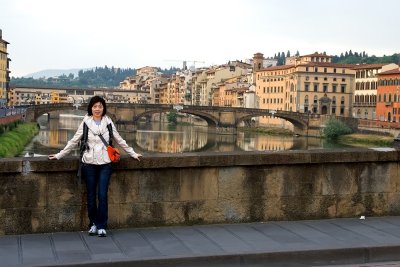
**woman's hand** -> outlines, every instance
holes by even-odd
[[[137,153],[136,152],[134,157],[133,155],[133,158],[139,161],[140,161],[140,157],[142,157],[142,155]]]
[[[50,160],[57,160],[56,156],[53,154],[51,155],[49,155],[48,158]]]

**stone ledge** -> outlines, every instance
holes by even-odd
[[[368,149],[358,148],[354,149],[327,150],[291,151],[269,151],[263,152],[257,151],[245,152],[220,152],[176,153],[171,153],[165,154],[159,153],[144,155],[139,162],[125,155],[118,164],[113,165],[115,170],[123,170],[165,168],[215,167],[243,166],[266,165],[303,164],[338,163],[347,163],[380,162],[385,161],[392,162],[396,162],[400,160],[400,150],[379,151]],[[0,173],[42,172],[76,171],[78,167],[78,162],[77,157],[70,156],[60,160],[51,161],[44,157],[26,158],[27,157],[0,159]]]

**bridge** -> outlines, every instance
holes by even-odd
[[[176,112],[189,114],[197,116],[205,120],[210,128],[215,130],[220,133],[235,133],[237,128],[241,122],[249,121],[252,117],[265,116],[280,118],[288,121],[292,123],[294,127],[294,133],[300,135],[315,136],[319,136],[321,127],[331,116],[325,115],[302,113],[278,110],[247,108],[227,107],[205,106],[154,104],[107,103],[107,113],[114,121],[118,126],[119,129],[127,129],[134,130],[140,118],[159,113]],[[82,110],[87,110],[87,104],[83,104],[79,106],[67,103],[59,104],[33,105],[27,108],[26,121],[36,121],[39,116],[54,111],[65,111],[77,109]],[[351,118],[341,118],[353,129],[357,129],[357,119]]]

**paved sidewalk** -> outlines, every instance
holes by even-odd
[[[117,230],[109,230],[107,238],[92,237],[83,232],[37,234],[0,237],[0,266],[139,266],[143,267],[158,266],[268,266],[388,266],[396,265],[395,261],[400,261],[400,217],[376,217],[363,220],[357,218],[320,220],[267,222],[263,223],[185,226],[180,227],[141,228]]]

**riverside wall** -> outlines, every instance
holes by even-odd
[[[352,149],[348,150],[328,150],[261,152],[158,154],[145,155],[140,162],[124,157],[119,164],[115,164],[109,190],[109,228],[118,228],[169,225],[247,222],[278,220],[294,220],[366,216],[400,215],[400,183],[399,162],[400,154],[398,150],[379,151],[368,149]],[[12,158],[0,160],[0,234],[14,234],[87,230],[86,196],[85,187],[77,182],[76,171],[78,164],[77,158],[71,157],[56,161],[50,161],[42,157],[36,158]]]

